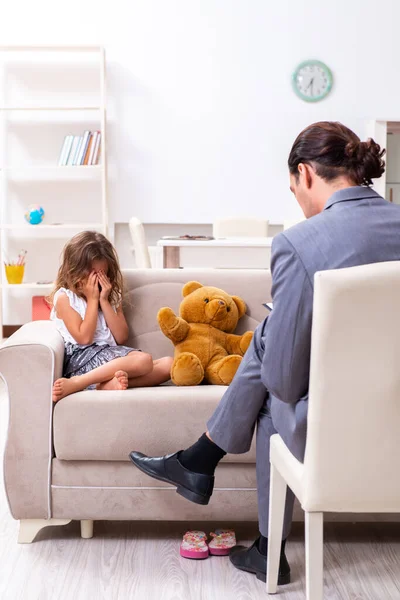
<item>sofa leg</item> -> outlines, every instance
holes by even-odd
[[[81,537],[84,539],[89,539],[93,537],[93,520],[81,520]]]
[[[71,519],[56,519],[52,518],[50,519],[24,519],[20,520],[18,540],[18,543],[22,544],[25,543],[32,543],[35,537],[40,530],[46,527],[51,526],[58,526],[65,525],[71,522]]]

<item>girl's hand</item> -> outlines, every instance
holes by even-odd
[[[100,296],[100,292],[98,284],[99,282],[98,276],[93,270],[89,275],[86,281],[83,286],[83,292],[87,300],[87,301],[92,300],[99,300]]]
[[[98,274],[98,280],[101,287],[100,296],[100,301],[108,301],[108,299],[112,289],[112,286],[109,279],[104,272],[105,271],[99,271]]]

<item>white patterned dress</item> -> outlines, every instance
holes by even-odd
[[[134,351],[140,351],[140,350],[126,346],[117,345],[115,340],[107,324],[104,316],[101,310],[99,309],[95,333],[92,344],[88,345],[82,345],[76,342],[68,330],[63,320],[57,317],[56,306],[60,294],[65,294],[68,298],[71,306],[84,320],[87,308],[87,301],[71,291],[65,288],[60,288],[55,294],[53,302],[53,308],[51,312],[51,318],[55,323],[57,328],[64,340],[65,348],[63,370],[63,376],[67,378],[87,373],[100,366],[107,363],[116,358],[123,357]],[[88,387],[92,390],[95,386],[94,384]]]

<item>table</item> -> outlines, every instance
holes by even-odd
[[[232,268],[270,268],[272,237],[249,237],[235,238],[237,237],[208,240],[164,239],[157,240],[157,247],[163,247],[163,268],[179,268],[184,266],[197,267]]]

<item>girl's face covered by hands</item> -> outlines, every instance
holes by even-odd
[[[102,299],[108,299],[112,287],[107,276],[109,268],[107,260],[102,259],[100,260],[94,260],[91,265],[91,270],[81,283],[81,288],[87,300],[94,298],[99,300]]]
[[[98,286],[100,294],[99,297],[100,301],[107,301],[112,290],[112,286],[110,281],[107,275],[108,274],[109,266],[107,260],[103,259],[101,260],[94,260],[92,263],[92,271],[96,274]]]

